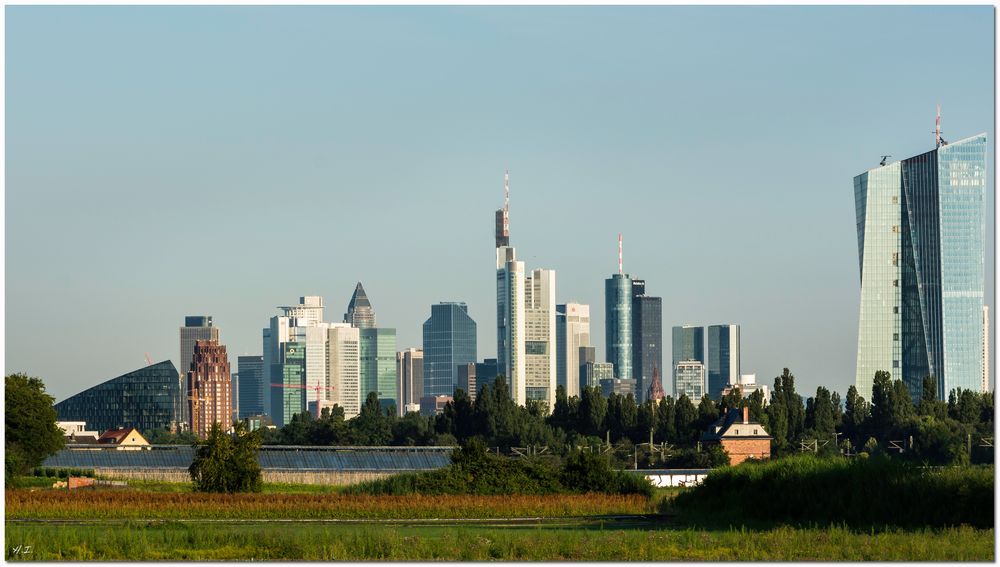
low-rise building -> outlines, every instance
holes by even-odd
[[[771,454],[771,442],[772,438],[760,423],[749,421],[749,408],[744,406],[740,409],[731,409],[702,434],[701,439],[702,445],[720,444],[728,454],[731,465],[736,465],[748,459],[768,459]]]
[[[57,421],[56,424],[63,432],[66,444],[96,444],[100,435],[98,431],[90,431],[86,430],[86,421]]]
[[[122,450],[140,450],[149,448],[150,444],[135,428],[125,428],[123,429],[114,429],[106,431],[99,437],[98,444],[104,446],[112,446],[117,449]]]
[[[744,398],[748,397],[756,391],[761,391],[763,398],[763,406],[769,404],[770,393],[767,384],[756,384],[756,374],[741,374],[736,384],[731,383],[726,385],[721,391],[721,397],[725,397],[734,390],[739,388]]]

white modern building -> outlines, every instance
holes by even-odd
[[[580,347],[586,347],[591,346],[590,335],[590,312],[589,305],[577,303],[565,303],[556,306],[557,346],[557,385],[565,386],[567,398],[580,395]]]
[[[353,418],[359,414],[362,402],[360,382],[360,329],[345,323],[330,323],[327,329],[326,355],[327,367],[327,381],[330,403],[338,405],[344,409],[345,419]]]
[[[555,293],[556,274],[554,270],[542,269],[534,269],[525,282],[525,375],[526,399],[540,400],[546,402],[550,411],[554,406],[557,381],[556,346],[556,316]]]
[[[735,381],[731,381],[720,393],[721,397],[724,397],[737,388],[741,391],[744,398],[748,397],[756,391],[761,391],[763,398],[763,405],[767,405],[770,400],[770,394],[769,387],[765,384],[758,384],[756,381],[756,374],[743,374]]]
[[[678,399],[681,395],[685,395],[696,405],[706,392],[705,377],[705,366],[701,361],[695,360],[682,360],[675,365],[674,372],[674,391]]]

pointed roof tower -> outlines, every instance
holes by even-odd
[[[359,280],[347,308],[347,312],[344,316],[344,322],[358,328],[371,328],[375,327],[375,312],[366,294],[361,282]]]
[[[647,393],[647,400],[651,400],[657,403],[665,396],[658,368],[654,363],[653,374],[650,386]]]

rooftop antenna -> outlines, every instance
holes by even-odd
[[[505,234],[509,234],[509,170],[505,170],[504,182],[505,194],[505,202],[503,218],[503,226]]]
[[[887,158],[892,157],[891,155],[882,155],[881,158],[880,166],[885,166],[886,164]]]
[[[941,109],[940,108],[940,104],[937,104],[937,111],[936,120],[935,135],[936,147],[940,147],[943,142],[941,135],[940,121],[941,117],[940,116]]]
[[[618,271],[619,275],[623,275],[623,264],[622,241],[622,235],[620,232],[618,235]]]

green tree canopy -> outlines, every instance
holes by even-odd
[[[257,455],[261,442],[258,432],[248,432],[242,422],[234,422],[232,435],[227,434],[218,423],[213,423],[207,439],[197,445],[195,456],[189,468],[189,473],[197,491],[230,493],[243,492],[260,492],[262,485],[262,477]]]
[[[32,468],[40,465],[46,457],[53,454],[64,446],[64,435],[56,424],[56,412],[53,406],[54,398],[45,392],[45,386],[41,379],[20,374],[14,374],[5,376],[5,478],[9,484],[14,484],[16,475],[22,475]]]

